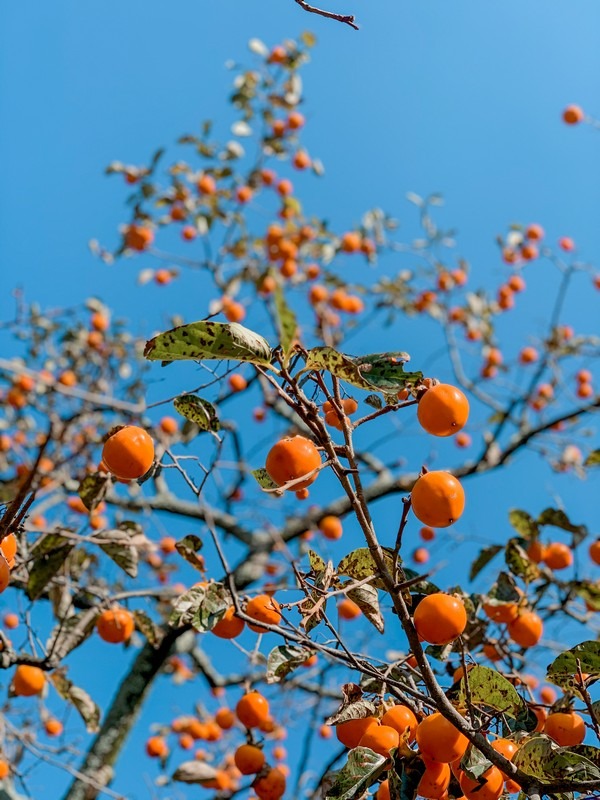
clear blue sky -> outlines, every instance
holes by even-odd
[[[586,259],[598,258],[600,236],[596,211],[600,198],[597,133],[589,128],[571,129],[560,123],[561,109],[571,102],[600,115],[600,51],[597,45],[600,9],[596,0],[560,4],[537,0],[507,0],[500,4],[435,0],[332,0],[332,9],[356,13],[361,32],[303,13],[292,0],[182,0],[168,5],[158,0],[56,0],[51,3],[3,4],[0,10],[0,147],[3,167],[0,200],[0,319],[11,313],[10,289],[17,284],[44,305],[71,304],[91,294],[99,295],[120,314],[132,318],[134,331],[149,332],[175,311],[193,317],[197,299],[177,287],[135,289],[138,264],[126,262],[109,269],[89,255],[87,244],[92,237],[112,246],[124,215],[122,183],[103,175],[104,166],[113,159],[142,164],[158,145],[168,145],[207,117],[228,120],[225,100],[231,78],[224,61],[249,59],[246,41],[256,35],[270,45],[310,28],[320,42],[304,75],[307,103],[306,145],[326,163],[326,177],[304,182],[303,204],[343,229],[355,223],[366,208],[377,205],[398,216],[411,232],[413,215],[404,193],[441,191],[448,201],[440,216],[444,223],[460,230],[460,252],[471,261],[475,283],[499,283],[502,272],[493,238],[512,221],[543,223],[551,238],[572,235]],[[522,467],[509,485],[492,476],[481,481],[464,524],[468,535],[492,536],[494,531],[480,529],[482,516],[504,532],[507,506],[520,505],[534,512],[553,502],[557,494],[575,510],[576,521],[593,522],[590,485],[540,469],[533,487]],[[163,699],[152,704],[126,753],[136,758],[149,721],[164,719],[181,698],[165,687]],[[149,797],[136,765],[135,776],[122,771],[116,787],[135,799]],[[573,317],[593,301],[583,285],[568,311]],[[103,649],[103,672],[122,669],[120,659]],[[544,321],[535,302],[530,322],[534,328]],[[542,301],[548,287],[542,275],[536,285]],[[99,700],[105,703],[111,682],[99,688]]]

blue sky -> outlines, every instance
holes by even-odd
[[[507,0],[500,5],[465,1],[335,0],[334,9],[356,13],[360,32],[303,13],[292,0],[184,0],[168,6],[158,0],[57,0],[52,3],[4,4],[0,9],[0,143],[3,160],[0,200],[0,320],[11,312],[10,289],[17,284],[45,305],[68,305],[94,293],[133,322],[133,330],[148,333],[177,311],[191,318],[205,314],[204,302],[181,287],[134,287],[139,263],[125,262],[108,269],[87,251],[91,237],[113,246],[124,215],[125,190],[118,178],[105,178],[103,168],[113,159],[142,164],[158,145],[168,145],[209,116],[227,127],[230,117],[225,101],[232,75],[223,67],[226,59],[249,60],[246,41],[255,35],[271,45],[309,28],[319,41],[305,75],[308,150],[323,159],[327,172],[322,180],[302,178],[302,201],[312,212],[328,217],[339,230],[352,226],[369,206],[380,206],[399,218],[409,237],[414,233],[414,211],[404,198],[407,191],[443,193],[447,201],[439,216],[444,224],[459,229],[460,253],[471,261],[475,283],[498,284],[503,274],[493,237],[513,221],[543,223],[551,239],[572,235],[585,259],[597,258],[600,237],[596,211],[599,199],[597,132],[587,127],[569,128],[560,122],[560,112],[570,102],[599,114],[600,54],[597,44],[600,10],[595,0],[560,5],[538,0]],[[466,536],[493,536],[496,530],[506,531],[506,509],[513,504],[536,512],[559,496],[576,509],[576,521],[593,522],[590,485],[540,469],[534,481],[528,480],[528,460],[516,467],[511,480],[490,475],[481,481],[464,524]],[[529,318],[505,325],[510,345],[519,347],[517,332],[542,326],[544,305],[555,280],[543,273],[532,278],[536,291]],[[146,713],[127,753],[138,754],[148,721],[164,718],[179,700],[167,689]],[[598,302],[582,283],[567,311],[574,318]],[[149,793],[125,773],[118,788],[140,799]],[[111,683],[108,679],[99,692],[107,696]]]

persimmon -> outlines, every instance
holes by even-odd
[[[506,624],[513,621],[518,615],[518,605],[514,602],[505,602],[499,603],[483,602],[483,609],[488,618],[496,622]]]
[[[592,385],[588,383],[580,383],[576,391],[577,396],[581,399],[587,399],[594,396],[594,390]]]
[[[223,313],[229,323],[239,323],[246,317],[246,309],[240,302],[234,301],[229,301],[226,305],[223,303]]]
[[[309,293],[308,298],[311,305],[315,305],[323,302],[328,299],[329,293],[326,287],[320,284],[315,284],[309,288]]]
[[[360,235],[357,232],[351,231],[342,235],[340,246],[341,250],[346,253],[354,253],[360,251],[361,241]]]
[[[58,719],[54,718],[48,718],[44,723],[44,730],[46,734],[50,737],[55,737],[60,735],[63,731],[63,725]]]
[[[412,554],[412,559],[415,563],[422,564],[427,563],[430,557],[430,553],[427,549],[423,547],[419,547],[414,550]]]
[[[264,753],[262,749],[252,744],[242,744],[236,750],[234,756],[235,765],[242,775],[246,775],[255,774],[261,771],[266,761]]]
[[[4,627],[10,630],[16,629],[19,624],[19,618],[17,614],[11,612],[4,615],[3,619],[3,623]]]
[[[0,781],[7,777],[10,773],[10,765],[4,759],[0,759]]]
[[[444,645],[453,641],[464,632],[467,621],[467,615],[463,601],[458,597],[439,592],[425,596],[420,602],[414,613],[414,625],[420,637],[431,644]]]
[[[173,275],[169,269],[165,268],[160,268],[162,269],[157,270],[154,276],[154,281],[159,285],[166,285],[172,281]]]
[[[73,370],[66,370],[58,376],[58,383],[66,387],[75,387],[78,381],[76,375]]]
[[[177,541],[175,537],[169,536],[165,536],[161,538],[159,546],[162,553],[166,555],[175,552],[176,550]]]
[[[572,565],[573,561],[573,554],[571,550],[566,544],[559,542],[553,542],[546,546],[543,559],[544,563],[552,570],[562,570]]]
[[[336,725],[336,734],[337,738],[341,744],[350,749],[356,748],[364,735],[370,728],[379,726],[379,720],[374,717],[366,717],[364,718],[347,720]]]
[[[339,517],[332,515],[327,515],[320,520],[318,524],[318,528],[325,538],[331,540],[336,540],[341,538],[343,533],[343,527]]]
[[[267,772],[266,775],[262,775],[256,779],[253,785],[253,789],[260,800],[279,800],[284,795],[286,788],[286,776],[280,767],[274,767]]]
[[[519,275],[512,275],[509,279],[508,284],[509,288],[516,293],[523,291],[526,287],[524,279]]]
[[[540,563],[544,560],[546,549],[545,545],[538,539],[532,539],[529,543],[526,549],[526,553],[529,559],[536,563]]]
[[[431,541],[435,539],[435,531],[431,527],[427,526],[422,526],[419,531],[420,538],[424,541]]]
[[[14,533],[10,533],[4,537],[0,543],[0,550],[4,556],[8,563],[11,569],[14,564],[14,562],[17,551],[17,540]]]
[[[297,436],[282,439],[271,448],[267,456],[265,464],[266,471],[274,482],[280,486],[308,475],[304,480],[300,481],[290,488],[296,491],[310,486],[316,479],[318,475],[317,469],[321,463],[321,457],[315,445],[307,437]],[[309,474],[314,471],[313,475]]]
[[[547,713],[545,709],[541,706],[532,704],[528,706],[536,718],[537,722],[536,726],[533,732],[540,732],[544,730],[545,724],[547,717]]]
[[[375,800],[391,800],[391,797],[389,785],[389,780],[387,779],[380,783],[375,796]]]
[[[169,749],[165,737],[156,735],[158,736],[150,736],[146,742],[145,748],[147,755],[152,758],[156,758],[165,759],[169,753]]]
[[[247,381],[240,373],[235,373],[230,375],[228,379],[228,384],[231,391],[235,393],[243,391],[247,386]]]
[[[552,687],[548,686],[543,686],[540,691],[540,700],[547,705],[551,705],[555,702],[556,698],[556,691]]]
[[[118,479],[127,481],[140,478],[148,472],[154,460],[154,445],[151,437],[143,428],[132,425],[128,425],[121,428],[109,437],[105,442],[102,453],[102,460],[108,468],[111,474]]]
[[[543,623],[540,617],[534,611],[522,611],[515,620],[508,624],[508,633],[511,639],[524,648],[532,647],[538,643],[543,633]]]
[[[281,618],[281,609],[279,603],[272,597],[266,594],[262,594],[249,600],[246,605],[245,613],[257,622],[272,625],[279,625]],[[267,630],[262,626],[249,623],[248,626],[252,631],[259,633],[263,633]]]
[[[470,446],[472,442],[471,436],[463,431],[456,434],[454,440],[457,447],[462,448],[466,448]]]
[[[332,737],[333,733],[332,728],[328,725],[324,724],[319,727],[319,734],[320,738],[324,739],[328,739]]]
[[[544,732],[553,739],[562,747],[572,747],[580,744],[585,740],[586,730],[584,720],[580,715],[572,711],[568,712],[557,712],[549,714],[545,722],[544,728]]]
[[[235,615],[235,606],[230,606],[226,611],[222,618],[217,622],[210,631],[219,638],[226,639],[233,639],[238,637],[244,629],[245,625],[244,621]]]
[[[483,646],[483,653],[490,661],[494,662],[498,661],[502,659],[502,654],[494,642],[486,642]]]
[[[600,565],[600,538],[598,538],[590,545],[589,550],[589,554],[592,561],[596,564]]]
[[[582,109],[577,105],[572,104],[566,107],[564,111],[562,117],[564,122],[569,125],[574,125],[580,123],[584,118],[584,113]]]
[[[128,610],[117,607],[105,610],[101,613],[96,622],[96,628],[101,639],[109,643],[116,644],[128,641],[133,633],[135,626],[134,617]]]
[[[257,727],[269,718],[269,704],[266,698],[258,691],[251,691],[244,695],[238,702],[236,706],[236,715],[238,719],[245,727],[250,728]]]
[[[430,471],[419,477],[411,491],[411,500],[413,512],[419,521],[426,525],[437,528],[443,528],[453,524],[458,520],[464,511],[465,501],[464,491],[459,481],[450,473],[443,471]]]
[[[145,225],[141,225],[131,224],[126,230],[124,236],[124,243],[127,248],[140,252],[144,251],[151,245],[154,240],[154,234],[151,228]]]
[[[406,733],[408,743],[414,741],[418,724],[415,716],[411,709],[404,705],[399,704],[394,706],[386,711],[381,720],[382,725],[388,726],[396,729],[402,738]]]
[[[364,733],[359,742],[359,747],[366,747],[383,756],[389,758],[391,750],[398,747],[399,741],[399,733],[395,728],[382,724],[376,726],[372,726]]]
[[[496,766],[491,766],[482,775],[479,781],[471,779],[465,772],[460,776],[459,783],[465,797],[469,800],[498,800],[502,794],[504,782],[504,778],[500,770]]]
[[[291,181],[287,179],[283,179],[278,182],[277,187],[277,191],[281,197],[285,197],[290,196],[293,192],[293,185]]]
[[[425,760],[425,771],[422,776],[417,787],[417,794],[427,800],[440,800],[444,795],[450,783],[451,775],[450,767],[447,763],[430,761]]]
[[[248,203],[252,199],[254,192],[250,187],[246,185],[242,185],[237,188],[235,193],[236,199],[240,204],[244,204]]]
[[[512,761],[519,748],[517,742],[501,737],[491,742],[491,744],[494,750],[504,756],[507,760]],[[506,781],[507,776],[503,773],[503,777]]]
[[[300,112],[294,111],[289,114],[287,120],[287,125],[289,129],[295,130],[299,129],[304,126],[305,122],[305,118]]]
[[[30,665],[19,665],[14,673],[12,684],[12,691],[17,696],[32,696],[40,694],[44,688],[46,681],[45,673],[38,667]]]
[[[294,167],[299,170],[303,170],[311,166],[311,159],[306,151],[299,150],[301,151],[296,152],[293,158],[292,162]]]
[[[545,235],[545,232],[542,226],[536,223],[533,223],[528,226],[525,231],[525,235],[527,239],[532,240],[539,241],[543,239]]]
[[[205,173],[198,179],[197,187],[198,191],[202,194],[209,196],[215,194],[216,190],[216,182],[213,176],[209,174]]]
[[[416,740],[422,756],[431,761],[450,763],[463,756],[468,745],[469,741],[451,722],[447,720],[438,712],[434,712],[422,720],[417,727]]]
[[[469,401],[461,390],[449,384],[439,383],[426,390],[418,401],[417,414],[419,422],[425,431],[433,435],[444,437],[454,434],[461,430],[467,422],[469,414]]]
[[[337,609],[340,619],[351,620],[356,618],[362,614],[362,612],[359,605],[349,598],[343,598],[338,603]]]

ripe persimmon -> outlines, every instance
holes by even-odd
[[[293,130],[296,130],[304,126],[305,120],[304,116],[300,112],[294,111],[288,115],[287,122],[287,127]]]
[[[504,756],[507,760],[511,761],[519,748],[516,742],[505,738],[498,738],[491,743],[494,750]],[[503,773],[504,780],[508,777]]]
[[[51,737],[55,737],[60,735],[63,731],[63,725],[58,719],[54,718],[48,718],[44,723],[44,730],[47,735]]]
[[[279,767],[274,767],[267,772],[266,775],[262,775],[256,779],[253,785],[253,789],[260,800],[279,800],[284,795],[286,788],[286,778],[283,770]]]
[[[357,232],[351,231],[342,235],[340,246],[341,250],[346,253],[352,253],[360,251],[361,243],[361,237]]]
[[[437,528],[447,527],[457,521],[464,511],[465,501],[464,491],[459,481],[450,473],[443,471],[430,471],[419,477],[411,491],[411,501],[414,514],[423,524]]]
[[[462,634],[466,626],[467,618],[464,602],[458,597],[439,592],[425,596],[414,610],[414,625],[420,637],[431,644],[444,645],[453,641]]]
[[[316,479],[319,472],[309,475],[321,465],[321,457],[318,450],[311,440],[299,435],[282,439],[271,448],[267,456],[265,464],[266,470],[273,481],[280,486],[288,482],[307,476],[304,480],[300,481],[290,488],[294,491],[309,487]]]
[[[234,756],[235,765],[242,775],[246,775],[255,774],[261,771],[266,761],[264,753],[262,749],[252,744],[242,744],[236,750]]]
[[[159,428],[163,433],[171,436],[177,433],[179,427],[176,419],[170,416],[162,417],[159,423]]]
[[[394,706],[386,711],[381,720],[382,725],[388,726],[396,729],[402,738],[406,734],[408,734],[407,739],[409,743],[414,741],[418,724],[415,716],[411,709],[404,705],[399,704]]]
[[[412,559],[415,563],[420,564],[426,564],[430,557],[430,553],[427,549],[423,547],[419,547],[414,550],[412,554]]]
[[[270,625],[279,625],[281,618],[281,611],[279,603],[272,597],[267,594],[262,594],[249,600],[246,605],[246,614],[258,622]],[[259,633],[263,633],[267,630],[262,626],[249,623],[248,626],[252,631]]]
[[[128,425],[121,428],[109,437],[105,442],[102,453],[102,460],[106,465],[111,473],[118,479],[127,481],[140,478],[148,472],[154,460],[154,445],[150,436],[143,428],[132,425]]]
[[[350,620],[354,619],[362,614],[362,612],[359,605],[349,598],[346,597],[340,600],[337,607],[340,619]]]
[[[16,629],[19,624],[19,618],[17,614],[11,612],[4,615],[3,619],[3,623],[4,627],[10,630]]]
[[[19,665],[17,668],[13,677],[12,686],[13,693],[17,696],[31,696],[40,694],[45,686],[46,680],[45,674],[39,667],[28,665]]]
[[[573,554],[570,548],[565,544],[561,542],[553,542],[546,546],[543,559],[544,563],[552,570],[562,570],[572,565],[573,561]]]
[[[488,618],[495,622],[507,624],[513,621],[518,615],[518,605],[514,602],[503,602],[499,603],[483,602],[483,609]]]
[[[135,626],[134,618],[130,611],[123,608],[115,607],[106,610],[101,613],[96,622],[96,628],[101,639],[109,643],[121,643],[127,641],[133,633]]]
[[[420,538],[424,541],[431,541],[435,539],[435,531],[431,527],[427,526],[422,526],[419,531]]]
[[[223,730],[228,730],[232,728],[235,723],[235,716],[232,710],[226,707],[222,707],[215,713],[215,717],[214,722]]]
[[[250,728],[257,727],[269,718],[269,704],[266,698],[258,691],[251,691],[242,696],[236,706],[236,715],[238,719],[245,727]]]
[[[433,435],[443,437],[452,435],[461,430],[467,422],[469,414],[469,404],[468,400],[462,391],[456,387],[449,384],[439,383],[426,390],[420,398],[417,409],[417,417],[424,430]]]
[[[573,105],[566,107],[564,111],[562,116],[565,123],[570,125],[574,125],[580,123],[584,117],[584,113],[582,109],[577,105]]]
[[[462,757],[466,751],[469,741],[455,726],[438,712],[434,712],[423,719],[417,727],[416,740],[422,756],[432,761],[450,763]]]
[[[543,623],[540,617],[534,611],[522,611],[515,620],[508,624],[508,633],[511,639],[524,648],[532,647],[538,643],[543,633]]]
[[[124,236],[124,243],[127,248],[140,252],[148,248],[152,243],[154,239],[154,234],[150,226],[131,224],[126,230]]]
[[[389,785],[389,780],[387,779],[380,783],[375,796],[375,800],[390,800],[391,797]]]
[[[465,797],[469,800],[498,800],[502,794],[504,782],[503,775],[497,767],[492,766],[484,772],[479,781],[473,780],[464,772],[460,777],[459,783]]]
[[[318,528],[325,538],[331,540],[336,540],[342,537],[343,531],[343,527],[339,517],[332,515],[327,515],[320,520],[318,524]]]
[[[379,727],[379,720],[374,717],[366,717],[364,718],[347,720],[336,725],[336,735],[341,744],[350,749],[357,747],[364,734],[372,727]]]
[[[10,766],[8,762],[4,759],[0,759],[0,781],[7,777],[10,773]]]
[[[600,565],[600,538],[598,538],[590,545],[589,552],[590,557],[592,561],[596,564]]]
[[[162,759],[166,758],[169,753],[169,749],[164,737],[160,736],[150,736],[146,742],[145,748],[148,756],[152,758],[158,758]]]
[[[562,747],[570,747],[581,744],[584,740],[586,733],[585,723],[582,717],[571,710],[570,712],[557,712],[549,714],[545,722],[544,728],[544,732],[553,739]]]
[[[372,726],[364,733],[359,742],[359,747],[366,747],[383,756],[389,758],[391,749],[397,748],[399,741],[399,733],[395,728],[381,724],[382,725]]]
[[[14,562],[17,551],[17,540],[14,533],[10,533],[3,538],[0,544],[0,550],[4,556],[8,563],[10,568],[14,567]]]
[[[228,379],[228,384],[231,391],[235,393],[243,391],[247,386],[247,381],[240,373],[235,373],[230,375]]]
[[[235,615],[235,606],[230,606],[226,611],[222,618],[217,622],[210,631],[219,638],[226,639],[233,639],[238,637],[244,629],[245,625],[244,621]]]
[[[417,794],[427,800],[440,800],[444,795],[450,783],[451,775],[450,766],[446,763],[425,760],[425,771],[422,776],[417,787]]]
[[[543,686],[540,691],[540,700],[544,703],[548,705],[552,705],[556,700],[556,691],[552,687],[548,686]]]

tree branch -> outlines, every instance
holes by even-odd
[[[344,23],[356,30],[360,30],[355,23],[355,17],[352,15],[347,15],[339,14],[318,8],[311,5],[305,0],[294,0],[305,11]]]

